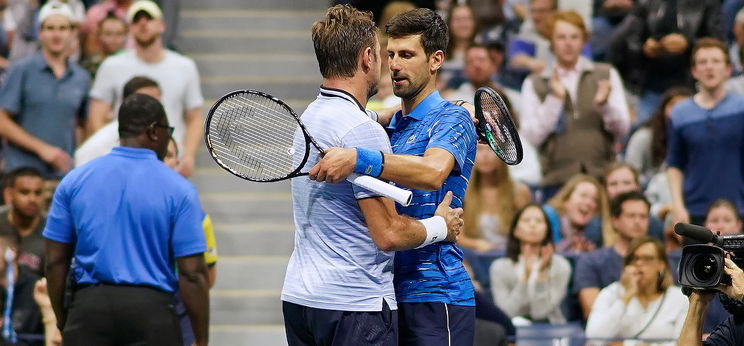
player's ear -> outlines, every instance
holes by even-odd
[[[444,60],[444,52],[440,50],[438,50],[431,54],[431,55],[429,59],[430,70],[431,72],[435,72],[441,68],[443,64]]]
[[[372,67],[375,62],[375,54],[374,49],[370,47],[366,47],[362,52],[361,56],[361,60],[363,71],[366,72],[372,69]]]

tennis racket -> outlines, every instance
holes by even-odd
[[[476,90],[474,103],[478,122],[476,126],[476,130],[481,141],[487,143],[494,152],[508,165],[515,165],[521,162],[523,157],[523,150],[520,138],[510,114],[502,98],[492,89],[488,87],[482,87]]]
[[[205,140],[209,153],[219,166],[236,176],[253,182],[273,182],[306,175],[308,172],[300,172],[308,160],[311,143],[322,155],[324,151],[310,135],[294,111],[282,101],[263,92],[251,90],[237,90],[229,93],[219,99],[209,110],[205,127]],[[412,193],[372,177],[364,175],[353,174],[346,178],[349,182],[390,198],[407,207],[411,201]]]

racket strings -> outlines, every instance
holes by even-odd
[[[497,146],[505,156],[506,161],[515,162],[519,161],[519,150],[515,144],[517,139],[512,134],[510,120],[506,118],[509,116],[503,105],[485,92],[480,94],[481,107],[484,119],[489,126],[494,137],[494,141],[493,145]]]
[[[280,179],[289,176],[297,167],[296,152],[300,154],[304,153],[303,149],[296,149],[295,134],[299,125],[292,114],[282,105],[267,97],[256,94],[243,93],[224,99],[213,112],[211,121],[207,130],[214,156],[238,175],[256,181],[267,181]]]

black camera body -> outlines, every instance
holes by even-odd
[[[711,243],[715,245],[703,244],[687,245],[683,249],[679,267],[680,286],[698,289],[713,289],[722,284],[731,285],[731,278],[725,273],[724,268],[726,253],[729,252],[733,254],[731,258],[734,263],[741,268],[744,268],[744,235],[736,235],[720,236],[702,227],[693,225],[678,223],[675,227],[675,232],[700,242]]]

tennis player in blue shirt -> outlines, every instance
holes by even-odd
[[[441,98],[435,87],[436,76],[443,63],[448,40],[446,23],[434,12],[426,9],[417,9],[392,18],[385,31],[389,37],[387,51],[394,93],[402,99],[402,110],[393,116],[387,128],[391,136],[392,154],[361,148],[347,149],[335,148],[328,150],[323,160],[310,171],[310,179],[329,182],[340,181],[353,171],[375,175],[411,189],[413,193],[413,201],[409,207],[396,206],[399,212],[417,219],[431,217],[448,190],[454,192],[452,207],[461,207],[475,158],[477,137],[470,115],[464,108],[453,105]],[[399,311],[399,345],[473,345],[475,315],[473,286],[462,263],[463,253],[454,243],[439,242],[421,248],[397,252],[395,259],[394,281]]]

